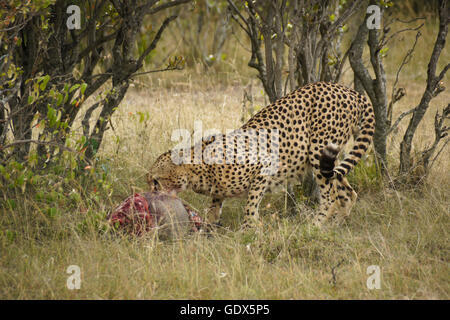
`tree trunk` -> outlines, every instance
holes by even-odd
[[[358,30],[350,48],[349,57],[350,64],[354,73],[355,81],[355,89],[361,93],[363,88],[369,97],[373,106],[375,115],[375,131],[373,139],[376,157],[380,165],[381,172],[385,172],[386,159],[387,155],[386,146],[388,126],[387,117],[387,108],[386,77],[381,58],[379,44],[379,37],[378,30],[374,29],[370,30],[367,27],[366,20],[368,16],[366,15]],[[362,56],[364,48],[364,43],[367,38],[367,42],[370,52],[370,60],[375,76],[373,80],[363,61]],[[369,3],[374,4],[373,0]]]
[[[428,109],[431,99],[439,94],[443,89],[440,84],[440,83],[450,66],[448,63],[438,75],[436,75],[437,64],[441,53],[445,46],[446,38],[448,32],[449,18],[449,4],[448,0],[441,0],[439,8],[439,29],[427,70],[427,83],[425,91],[418,106],[414,110],[412,117],[407,128],[400,146],[400,173],[404,174],[409,172],[412,164],[411,157],[412,141],[417,128]]]

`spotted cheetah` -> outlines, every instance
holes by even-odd
[[[219,221],[223,202],[225,198],[247,194],[247,201],[245,208],[245,224],[253,224],[258,221],[258,208],[263,195],[277,186],[293,180],[298,183],[308,167],[312,170],[320,191],[320,205],[313,221],[318,227],[335,214],[341,217],[348,216],[357,196],[345,177],[348,172],[356,165],[371,143],[375,125],[374,112],[371,104],[367,98],[353,90],[334,83],[317,82],[302,87],[262,109],[238,130],[233,133],[236,138],[242,138],[245,143],[237,144],[235,139],[233,144],[228,144],[232,139],[214,136],[205,139],[189,149],[188,160],[194,160],[195,148],[201,148],[202,152],[209,151],[211,161],[204,161],[193,163],[174,163],[173,155],[179,153],[170,151],[159,156],[148,172],[147,179],[151,189],[164,189],[176,192],[187,189],[213,197],[207,216],[207,220],[212,223]],[[355,138],[351,150],[339,164],[335,165],[338,154],[349,140],[352,134]],[[258,158],[255,145],[260,149],[266,148],[267,153],[276,157]],[[226,154],[231,151],[237,156],[233,163],[227,160]],[[268,136],[276,132],[279,140],[270,144]],[[277,163],[275,172],[266,173],[271,163]],[[247,134],[253,130],[256,134]],[[268,133],[264,138],[262,132]]]

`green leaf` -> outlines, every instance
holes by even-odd
[[[57,100],[57,106],[60,106],[63,100],[63,95],[60,93],[58,93]]]
[[[81,95],[84,95],[85,91],[87,87],[87,83],[83,83],[80,88]]]
[[[57,121],[56,110],[49,105],[48,106],[47,118],[49,122],[49,127],[51,127],[55,126]]]
[[[53,108],[49,106],[48,107],[47,118],[50,119],[51,119],[55,118],[55,114],[56,110]]]
[[[45,90],[48,83],[50,79],[50,77],[51,76],[47,75],[41,78],[43,82],[41,82],[39,87],[41,91],[44,91]]]
[[[87,145],[86,140],[86,136],[82,135],[84,136],[81,136],[80,143],[79,141],[80,145],[82,145],[84,147],[88,146]]]
[[[80,86],[80,84],[76,84],[74,85],[70,88],[69,93],[70,93],[79,88]]]
[[[384,8],[388,8],[394,5],[395,4],[391,1],[389,0],[383,1],[385,0],[380,0],[380,5],[386,7]]]
[[[22,186],[24,184],[25,180],[25,175],[23,173],[17,178],[16,182],[18,186]]]

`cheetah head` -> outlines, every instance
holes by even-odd
[[[149,185],[151,191],[158,191],[163,190],[167,192],[175,194],[186,189],[188,185],[188,173],[184,165],[178,165],[173,162],[171,158],[171,152],[169,151],[159,156],[155,162],[151,167],[147,175],[147,182]]]

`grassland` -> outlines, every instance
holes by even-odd
[[[261,87],[245,66],[246,59],[238,49],[230,50],[228,67],[204,73],[201,67],[194,66],[174,74],[165,73],[138,80],[112,119],[113,128],[108,131],[96,166],[89,175],[69,184],[61,183],[57,174],[45,176],[46,185],[40,190],[17,190],[15,195],[3,193],[0,210],[0,299],[331,299],[448,299],[450,294],[450,192],[450,157],[447,149],[436,162],[425,186],[412,188],[391,188],[387,180],[377,179],[369,160],[352,173],[351,181],[360,196],[349,219],[339,226],[331,224],[322,230],[314,229],[306,220],[312,209],[299,202],[301,215],[292,217],[284,213],[284,193],[268,195],[262,202],[263,228],[247,232],[238,231],[244,199],[227,200],[223,213],[225,227],[210,237],[199,234],[189,235],[183,240],[161,242],[150,237],[136,238],[112,236],[104,231],[104,218],[107,212],[134,191],[146,190],[144,175],[148,167],[160,153],[170,148],[172,130],[179,128],[193,129],[194,120],[202,120],[204,129],[238,128],[241,124],[243,87],[253,81],[254,106],[265,106],[265,100]],[[407,89],[407,95],[396,106],[394,117],[417,104],[424,89],[426,64],[433,44],[435,28],[427,25],[417,53],[402,74],[399,84]],[[450,101],[450,93],[446,91],[434,99],[413,143],[418,151],[434,139],[433,123],[434,113]],[[392,85],[398,63],[412,39],[412,35],[406,35],[390,48],[387,59],[388,85]],[[395,135],[389,139],[390,174],[395,177],[398,162],[398,145],[408,122],[404,121]],[[68,265],[80,265],[82,276],[81,290],[69,290],[66,286]],[[381,270],[381,290],[368,290],[366,268],[371,265],[379,265]],[[208,198],[184,191],[180,196],[201,212],[208,206]],[[94,191],[89,182],[91,178],[107,180],[107,187]],[[441,65],[449,60],[450,53],[447,49],[441,58]],[[352,85],[349,70],[342,82]]]

